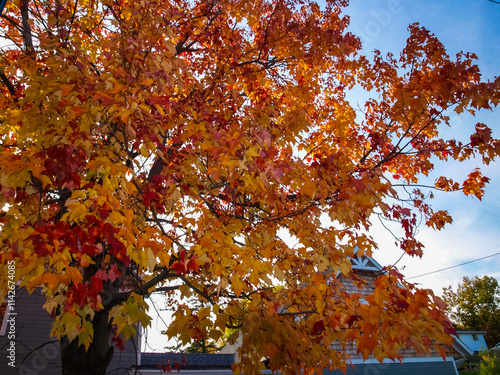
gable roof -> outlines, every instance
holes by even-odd
[[[453,349],[454,349],[463,357],[468,357],[473,355],[474,351],[467,345],[456,335],[452,335],[453,339]]]
[[[365,256],[360,256],[362,257],[355,256],[355,257],[351,259],[353,269],[358,270],[373,271],[377,273],[382,273],[384,272],[383,268],[376,260],[371,257]]]

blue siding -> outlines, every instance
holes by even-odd
[[[463,333],[459,331],[457,331],[457,335],[463,343],[464,342],[473,352],[478,352],[482,350],[487,350],[488,348],[484,338],[484,335],[481,333],[477,333],[471,332]],[[475,337],[477,340],[474,339],[474,335]]]

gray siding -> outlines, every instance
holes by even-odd
[[[15,318],[16,336],[15,343],[16,357],[16,369],[8,365],[8,352],[10,341],[7,335],[0,337],[0,374],[5,375],[62,375],[59,344],[50,334],[52,320],[43,306],[46,298],[37,290],[30,295],[25,289],[17,289],[15,306],[16,312]],[[125,345],[125,349],[122,353],[116,348],[113,360],[108,368],[108,375],[125,375],[129,368],[136,365],[136,352],[134,343],[129,340]]]
[[[137,351],[139,348],[137,343],[138,339],[131,340],[131,339],[125,342],[125,348],[123,352],[115,348],[114,353],[113,359],[107,369],[107,374],[112,375],[123,375],[128,374],[128,370],[133,366],[138,366],[138,360]]]
[[[45,302],[45,298],[39,292],[35,291],[30,296],[25,289],[16,289],[15,318],[15,326],[16,332],[15,345],[16,359],[14,368],[8,365],[7,353],[10,345],[10,341],[7,335],[0,337],[0,346],[1,350],[0,361],[0,372],[3,374],[28,374],[32,375],[39,374],[45,374],[49,375],[61,373],[59,346],[57,341],[50,337],[51,320],[49,314],[42,307]]]

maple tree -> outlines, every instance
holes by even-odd
[[[291,373],[346,367],[347,356],[332,349],[331,343],[354,344],[364,357],[399,359],[399,349],[409,346],[428,352],[432,340],[450,343],[443,303],[429,291],[405,282],[395,268],[378,278],[373,294],[346,293],[341,279],[362,284],[351,271],[351,258],[370,254],[377,246],[368,233],[374,214],[399,223],[404,234],[399,245],[408,254],[421,257],[423,245],[414,236],[419,216],[430,227],[440,229],[452,220],[446,211],[433,211],[419,182],[434,169],[434,160],[465,160],[479,156],[486,165],[500,154],[500,144],[485,123],[470,129],[470,142],[441,138],[440,129],[450,124],[448,114],[494,108],[499,102],[499,80],[483,83],[473,54],[463,53],[451,60],[441,43],[422,26],[410,25],[408,43],[398,58],[376,52],[372,60],[360,55],[360,39],[346,31],[349,19],[341,14],[347,1],[328,1],[323,8],[307,0],[254,1],[228,0],[186,1],[126,0],[8,1],[0,21],[3,35],[10,43],[0,52],[0,125],[1,273],[8,275],[7,263],[16,261],[16,281],[30,291],[41,286],[47,300],[45,307],[54,317],[52,332],[60,341],[64,374],[103,374],[116,347],[136,333],[136,325],[150,323],[145,297],[156,290],[181,296],[172,302],[175,314],[167,333],[185,343],[222,337],[226,328],[237,328],[243,342],[235,372],[257,373],[262,369],[261,356],[268,356],[270,369]],[[437,190],[458,191],[481,198],[488,180],[477,168],[462,183],[443,176],[432,187]],[[371,97],[358,114],[345,95],[353,89],[363,89]],[[196,296],[206,306],[194,312],[182,300]],[[3,276],[0,289],[7,293],[9,279]]]
[[[181,342],[177,342],[173,345],[164,347],[167,352],[199,353],[217,353],[227,344],[229,336],[233,333],[232,330],[226,329],[224,335],[220,337],[218,341],[208,338],[202,337],[198,340],[194,341],[187,346]],[[195,298],[190,298],[192,299],[183,300],[184,306],[185,304],[193,315],[197,316],[199,311],[205,308],[205,303]],[[165,299],[166,311],[175,312],[176,300],[179,297],[175,295],[170,295]],[[161,331],[162,334],[166,335],[168,331]],[[170,309],[173,305],[174,309]]]

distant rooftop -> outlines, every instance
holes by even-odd
[[[141,353],[141,369],[152,368],[157,368],[157,364],[162,364],[169,365],[173,367],[176,361],[181,366],[181,370],[184,369],[194,370],[199,369],[231,369],[231,367],[235,361],[235,354],[224,354],[216,353],[218,354],[202,353]]]
[[[465,334],[463,333],[478,334],[487,334],[487,331],[472,330],[460,329],[456,329],[457,335],[458,333]]]

